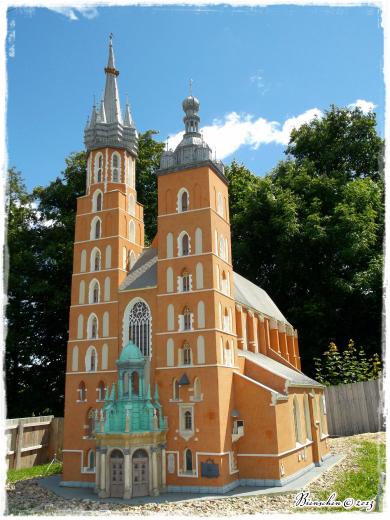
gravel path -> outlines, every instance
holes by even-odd
[[[164,514],[168,516],[177,515],[212,516],[227,516],[263,513],[294,513],[294,494],[241,497],[229,497],[222,499],[198,500],[176,503],[157,504],[152,502],[148,504],[133,506],[126,504],[101,503],[90,500],[70,500],[62,498],[38,485],[39,479],[32,479],[7,485],[8,505],[8,514],[13,515],[23,514],[42,515],[75,515],[79,514],[106,515],[124,514],[143,515]],[[347,455],[342,461],[308,485],[307,490],[314,493],[323,489],[331,489],[332,484],[340,473],[355,468],[356,441],[366,440],[377,443],[385,443],[385,433],[380,432],[330,439],[330,445],[332,453],[342,453]]]

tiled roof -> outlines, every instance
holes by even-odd
[[[291,386],[298,385],[303,385],[313,387],[322,387],[323,385],[305,375],[301,372],[293,369],[271,358],[260,353],[255,353],[245,350],[239,350],[237,354],[249,360],[268,371],[285,379],[286,379]]]
[[[155,287],[157,284],[157,249],[150,247],[144,250],[119,288],[119,291],[122,291],[132,289],[138,289],[150,287]]]

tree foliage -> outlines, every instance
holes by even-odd
[[[322,358],[314,358],[315,370],[315,376],[317,381],[327,386],[365,381],[378,378],[381,372],[382,366],[378,354],[374,354],[372,358],[368,359],[366,353],[362,347],[356,348],[354,341],[350,339],[345,349],[341,353],[335,343],[331,342],[327,350],[323,353]]]

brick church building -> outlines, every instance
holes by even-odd
[[[158,172],[158,232],[150,246],[144,244],[143,206],[137,200],[136,184],[137,134],[128,104],[121,113],[113,48],[110,39],[104,98],[98,108],[94,106],[85,130],[85,143],[88,154],[85,196],[78,197],[76,221],[65,400],[64,468],[62,486],[91,486],[99,496],[128,498],[174,491],[224,493],[238,486],[281,486],[321,463],[329,455],[326,412],[322,386],[301,372],[297,333],[266,292],[232,270],[228,183],[223,164],[215,159],[199,131],[199,100],[190,94],[183,102],[185,133],[177,149],[164,151]]]

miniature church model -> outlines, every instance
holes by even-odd
[[[84,134],[87,152],[86,193],[77,200],[73,273],[66,380],[63,486],[89,486],[101,497],[130,498],[167,492],[224,493],[238,486],[282,486],[306,472],[329,456],[326,412],[322,386],[301,372],[297,333],[266,292],[232,270],[228,183],[222,162],[217,161],[199,131],[199,100],[191,94],[183,102],[185,134],[176,149],[164,151],[158,172],[158,232],[150,246],[144,244],[143,206],[137,200],[136,183],[137,133],[128,104],[121,113],[113,48],[110,38],[104,97],[99,107],[94,106]]]

